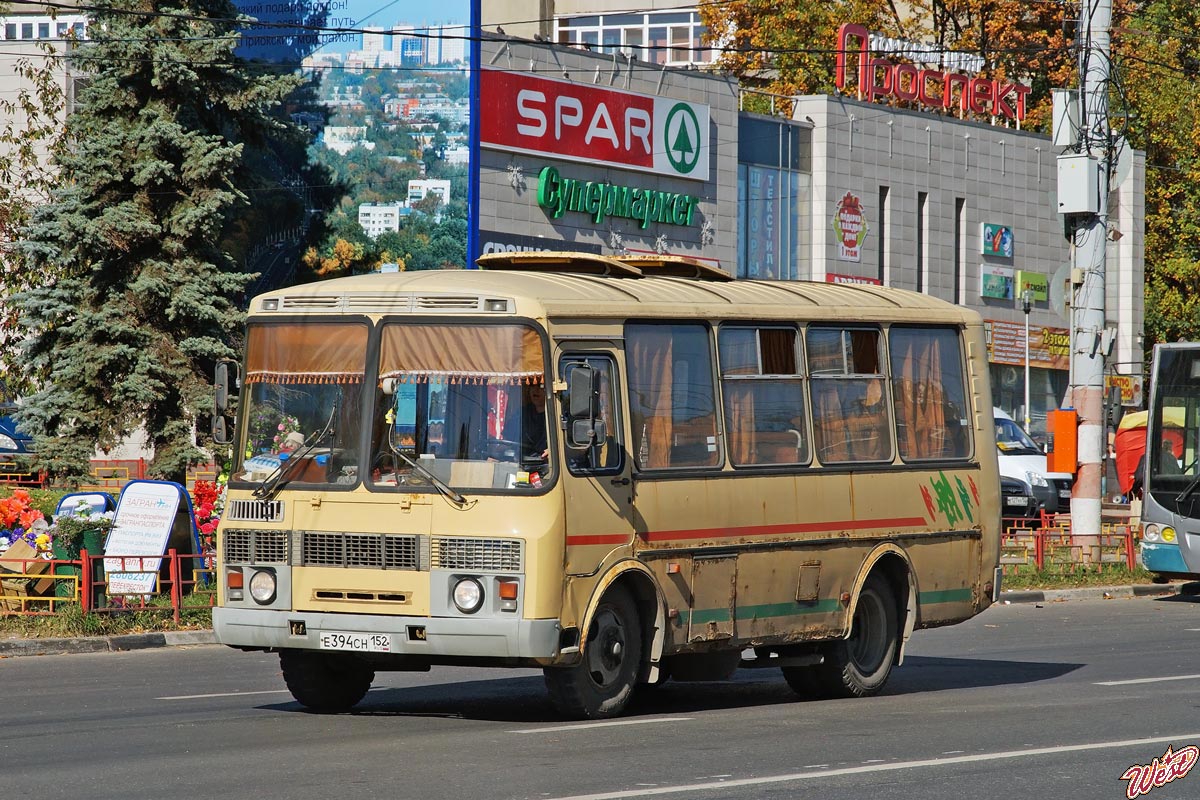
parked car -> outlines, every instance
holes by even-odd
[[[0,472],[11,472],[18,471],[22,468],[19,463],[22,457],[31,454],[33,450],[32,438],[18,429],[12,415],[19,407],[8,394],[3,382],[0,382]]]
[[[1030,485],[1024,481],[1013,477],[1001,477],[1002,515],[1004,519],[1016,519],[1023,520],[1038,517],[1040,509],[1040,502],[1035,496]]]
[[[1015,478],[1029,484],[1042,509],[1049,513],[1066,513],[1069,509],[1074,476],[1067,473],[1048,473],[1045,452],[1007,413],[998,408],[994,408],[996,441],[999,452],[999,471],[1002,476]]]

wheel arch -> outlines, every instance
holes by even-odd
[[[916,624],[918,613],[918,590],[915,570],[906,551],[894,543],[884,543],[875,548],[864,561],[855,580],[850,604],[847,609],[847,623],[844,637],[849,638],[852,634],[854,614],[863,586],[872,574],[881,574],[891,591],[899,618],[900,641],[896,651],[895,664],[902,665],[905,650]]]
[[[638,613],[643,645],[643,663],[639,670],[639,682],[650,682],[657,680],[662,655],[665,644],[666,623],[665,600],[652,573],[642,562],[632,559],[625,559],[614,564],[596,584],[585,610],[584,622],[580,630],[580,642],[581,654],[586,644],[589,630],[597,608],[606,593],[616,587],[622,587],[632,595]]]

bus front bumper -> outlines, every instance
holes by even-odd
[[[1142,563],[1146,570],[1158,573],[1186,573],[1190,572],[1185,562],[1179,546],[1175,544],[1162,544],[1143,542],[1139,545]]]
[[[377,635],[386,637],[387,649],[370,652],[427,658],[431,660],[465,658],[534,660],[547,663],[559,655],[560,626],[557,620],[515,618],[511,620],[433,617],[416,617],[322,613],[217,607],[212,613],[215,638],[219,643],[240,648],[302,649],[344,651],[366,638],[374,648],[379,646]]]

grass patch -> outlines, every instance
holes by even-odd
[[[1027,567],[1020,567],[1011,572],[1005,571],[1002,583],[1002,589],[1061,589],[1115,585],[1148,584],[1153,583],[1154,574],[1138,566],[1132,570],[1122,565],[1106,565],[1100,568],[1079,566],[1072,570],[1038,570]]]
[[[55,613],[40,615],[19,615],[11,614],[0,616],[0,638],[46,638],[88,636],[107,636],[166,631],[208,629],[212,626],[209,597],[205,595],[190,595],[183,598],[179,624],[175,624],[169,598],[155,597],[143,607],[102,609],[85,614],[78,603],[66,602],[56,605]]]

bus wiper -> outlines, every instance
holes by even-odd
[[[1176,503],[1183,503],[1196,489],[1200,484],[1200,475],[1199,475],[1188,483],[1182,491],[1175,498]]]
[[[281,462],[253,493],[254,498],[262,500],[269,499],[280,489],[287,479],[295,470],[296,464],[300,463],[325,437],[331,429],[336,412],[336,404],[331,410],[328,420],[323,429],[289,456],[287,460]]]
[[[389,449],[411,467],[423,476],[445,497],[460,507],[466,506],[469,502],[467,498],[444,483],[429,469],[417,460],[412,458],[389,442]]]

